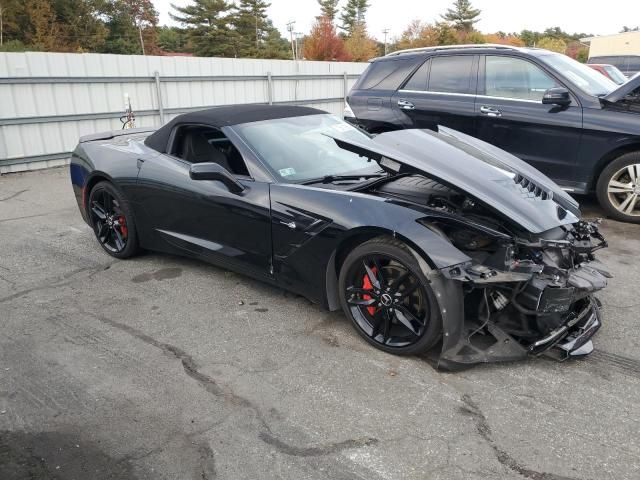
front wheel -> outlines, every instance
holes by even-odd
[[[635,223],[640,223],[640,152],[631,152],[621,156],[609,164],[603,171],[598,180],[596,191],[599,202],[610,217],[620,221]]]
[[[91,224],[96,237],[103,249],[111,256],[122,259],[133,256],[138,250],[137,234],[131,209],[123,194],[113,185],[106,181],[98,183],[91,191],[87,205]]]
[[[442,322],[436,300],[428,281],[414,256],[403,243],[385,237],[379,237],[357,246],[346,258],[340,271],[339,282],[341,306],[361,337],[374,346],[389,353],[407,355],[419,354],[429,350],[441,337]]]

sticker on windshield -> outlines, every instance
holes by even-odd
[[[353,130],[355,128],[350,125],[346,123],[339,123],[331,125],[331,128],[339,132],[345,132]]]
[[[294,175],[296,174],[296,172],[294,168],[288,167],[290,168],[284,168],[279,170],[279,172],[280,176],[284,177]]]

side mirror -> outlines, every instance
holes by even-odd
[[[545,91],[542,100],[542,104],[547,104],[565,106],[569,105],[571,103],[571,99],[569,91],[565,88],[561,87],[554,87],[556,88],[551,88]]]
[[[189,174],[191,179],[196,180],[209,180],[220,181],[228,188],[230,192],[237,194],[245,190],[245,188],[232,174],[219,164],[211,162],[207,162],[203,163],[197,163],[191,165]]]

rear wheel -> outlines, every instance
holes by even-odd
[[[123,259],[133,256],[138,250],[137,234],[132,213],[124,195],[108,182],[104,181],[95,185],[90,194],[88,204],[89,217],[97,239],[104,250],[111,256]]]
[[[621,156],[609,164],[603,171],[598,181],[596,190],[599,202],[609,216],[620,221],[640,223],[640,152],[631,152]]]
[[[395,240],[384,237],[379,237],[362,244],[354,249],[346,258],[340,271],[339,282],[341,304],[343,309],[360,335],[373,346],[390,353],[409,355],[425,352],[439,340],[441,333],[441,319],[434,294],[416,259],[405,245]]]

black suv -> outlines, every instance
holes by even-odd
[[[344,118],[373,133],[405,128],[427,128],[436,130],[439,124],[467,133],[516,155],[549,176],[570,193],[585,193],[595,191],[601,204],[611,216],[620,220],[640,223],[640,77],[619,86],[594,70],[566,56],[541,49],[519,48],[500,45],[460,45],[399,51],[373,60],[348,95]]]

